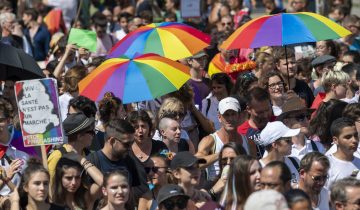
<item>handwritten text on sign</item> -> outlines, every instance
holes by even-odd
[[[31,146],[49,144],[55,144],[62,143],[63,139],[62,135],[61,122],[59,116],[59,110],[56,86],[56,81],[49,79],[42,79],[40,80],[35,80],[21,81],[16,83],[16,93],[19,109],[19,113],[24,143],[25,146]]]

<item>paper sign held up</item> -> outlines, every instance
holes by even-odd
[[[15,87],[16,98],[19,109],[19,116],[22,132],[24,144],[24,147],[54,144],[63,144],[63,130],[60,115],[60,111],[58,99],[57,84],[56,80],[51,78],[47,78],[45,79],[28,80],[16,82]]]
[[[87,49],[91,52],[95,52],[96,51],[97,43],[96,32],[88,30],[72,28],[69,35],[68,43],[76,44],[78,47],[82,47]]]

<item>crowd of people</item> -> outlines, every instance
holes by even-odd
[[[47,146],[47,160],[45,164],[38,147],[24,147],[14,87],[20,77],[13,76],[2,81],[0,104],[0,209],[47,210],[69,209],[134,210],[216,209],[235,210],[297,210],[360,209],[360,148],[359,144],[360,120],[359,90],[360,84],[360,18],[352,12],[352,0],[302,0],[223,0],[201,1],[199,17],[186,18],[182,16],[179,0],[0,0],[1,42],[23,50],[39,63],[45,76],[58,80],[60,111],[66,144]],[[93,101],[79,94],[78,83],[102,63],[112,47],[129,33],[144,25],[164,21],[171,21],[185,23],[209,34],[212,39],[210,46],[202,51],[178,61],[190,68],[190,79],[179,90],[149,101],[126,104],[111,92],[107,92],[100,101]],[[266,15],[287,12],[318,12],[349,30],[352,34],[337,40],[325,40],[314,43],[303,43],[285,48],[264,46],[258,49],[223,50],[219,47],[235,30],[251,19],[253,10],[263,4]],[[97,44],[95,53],[67,41],[71,27],[96,31]],[[218,58],[225,67],[255,61],[255,67],[239,71],[212,74],[211,65]],[[43,19],[53,10],[61,11],[61,20],[55,28]]]

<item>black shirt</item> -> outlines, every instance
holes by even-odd
[[[146,172],[142,165],[140,164],[129,155],[126,155],[124,158],[117,161],[113,161],[107,158],[101,150],[97,150],[99,151],[94,152],[87,156],[87,159],[92,163],[103,173],[110,172],[114,170],[124,170],[128,172],[129,183],[132,187],[133,193],[135,199],[139,199],[142,195],[148,191],[148,189],[145,177],[146,177]]]

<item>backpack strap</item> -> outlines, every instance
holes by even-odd
[[[64,149],[66,148],[62,146],[59,148],[58,149],[61,154],[61,156],[62,156],[67,153],[68,153],[66,149]]]
[[[211,99],[209,98],[207,98],[207,106],[205,114],[206,118],[207,117],[211,104]]]
[[[296,169],[298,172],[299,170],[299,165],[295,158],[293,157],[288,156],[289,159],[292,163]]]
[[[313,151],[314,151],[318,152],[319,150],[316,144],[313,140],[309,141],[311,142],[311,147],[312,145]]]

